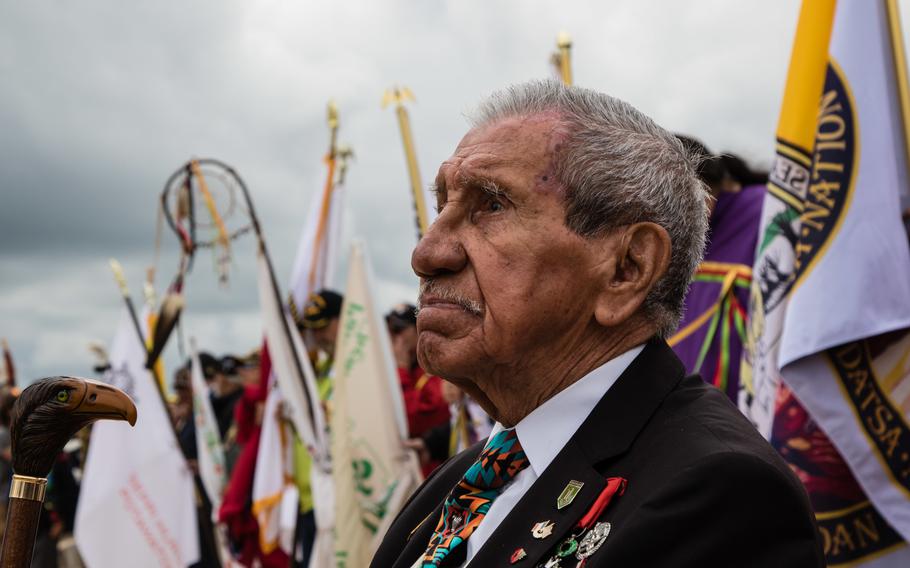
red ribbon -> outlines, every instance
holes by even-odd
[[[576,527],[583,529],[587,529],[591,528],[607,507],[615,496],[620,496],[624,493],[627,483],[627,479],[620,477],[612,477],[607,479],[607,484],[595,501],[592,507],[582,518]]]

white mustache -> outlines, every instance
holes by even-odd
[[[466,297],[451,288],[445,287],[433,279],[423,279],[420,284],[417,308],[418,314],[422,307],[423,299],[426,294],[431,294],[461,307],[466,311],[477,316],[482,316],[484,312],[484,306],[479,302]]]

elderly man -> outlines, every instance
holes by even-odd
[[[708,195],[679,141],[629,105],[603,94],[550,82],[517,85],[483,103],[474,126],[439,170],[436,180],[439,216],[414,251],[411,264],[421,279],[418,351],[421,366],[459,385],[498,422],[489,438],[448,461],[418,490],[392,524],[373,559],[373,567],[477,566],[696,567],[715,566],[801,568],[824,565],[812,512],[800,482],[723,395],[697,377],[684,377],[683,367],[663,339],[677,326],[685,291],[704,249]]]

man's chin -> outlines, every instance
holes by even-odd
[[[418,361],[422,369],[431,374],[445,378],[462,376],[470,365],[469,358],[464,356],[457,345],[458,341],[448,338],[437,332],[425,331],[419,333],[417,351]]]

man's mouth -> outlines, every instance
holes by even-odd
[[[425,308],[450,309],[464,311],[476,316],[482,316],[484,312],[482,304],[463,295],[453,290],[444,287],[432,280],[423,280],[421,284],[420,294],[418,300],[417,307],[418,313]]]

